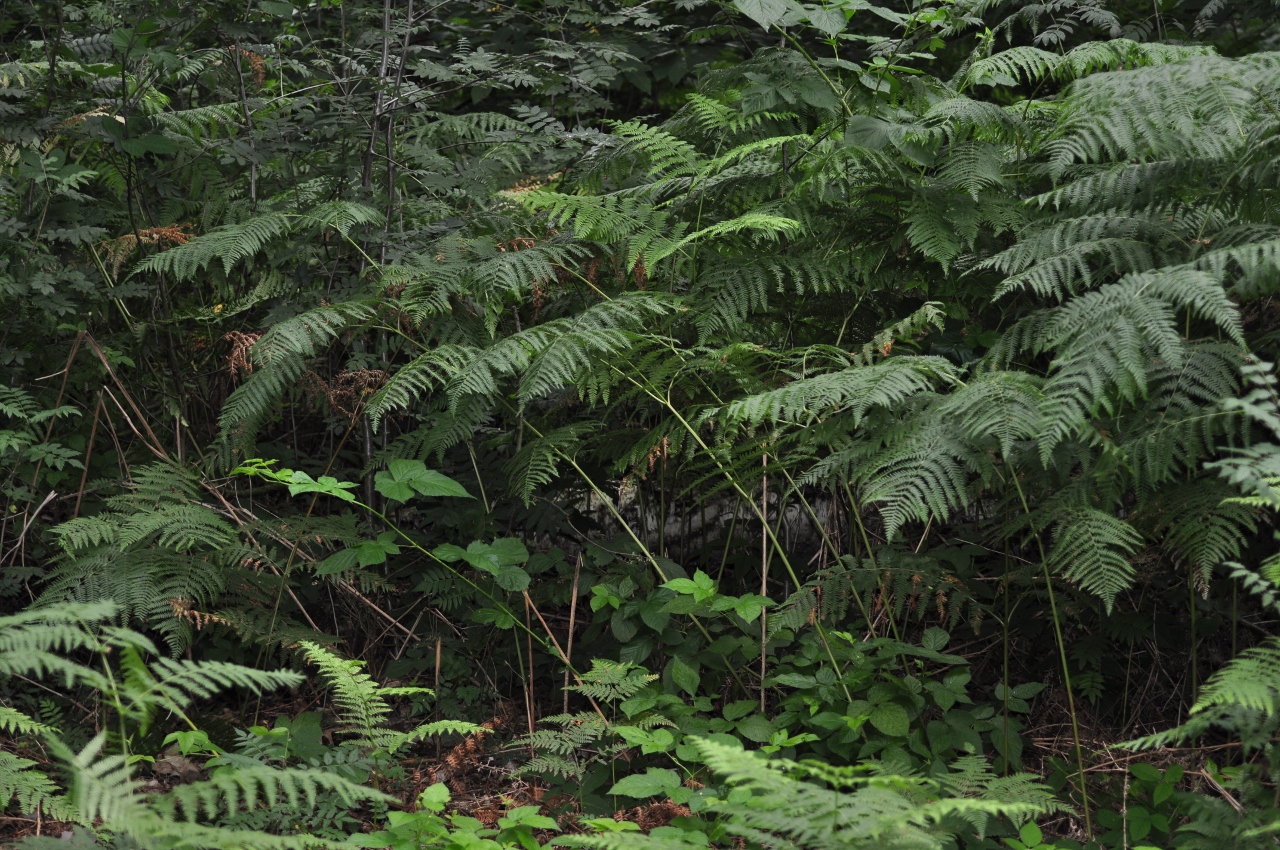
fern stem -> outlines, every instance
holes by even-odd
[[[741,503],[741,497],[736,495],[736,500],[734,506],[723,552],[717,577],[717,583],[721,580],[727,563],[727,559],[731,548],[734,533],[736,529],[736,524],[737,516]]]
[[[1189,597],[1190,629],[1190,705],[1196,705],[1198,694],[1198,656],[1196,594],[1194,578],[1195,568],[1193,563],[1190,568],[1188,577]]]
[[[852,118],[855,114],[847,102],[845,91],[836,85],[817,62],[813,59],[796,38],[789,33],[782,26],[776,26],[780,33],[805,60],[810,66],[825,82],[839,101],[843,111],[847,118]]]
[[[767,536],[767,502],[768,496],[767,483],[768,453],[763,453],[762,458],[762,466],[763,470],[761,481],[761,507],[766,519],[761,536],[761,586],[760,595],[768,599],[767,582],[769,562]],[[767,608],[762,608],[760,613],[761,621],[760,644],[760,708],[762,715],[766,710],[765,682],[767,670],[766,664],[767,636]],[[784,507],[780,501],[779,524],[781,524]]]
[[[1092,840],[1093,834],[1082,749],[1080,740],[1078,719],[1071,682],[1068,660],[1061,628],[1061,624],[1047,558],[1039,531],[1035,535],[1049,599],[1053,625],[1061,663],[1071,720],[1074,744],[1078,765],[1078,775],[1087,836]],[[1030,518],[1031,512],[1016,471],[1010,467],[1010,476],[1015,486],[1025,514]]]
[[[1004,608],[1002,644],[1002,674],[1004,691],[1003,697],[1004,747],[1004,772],[1007,776],[1009,772],[1009,737],[1010,733],[1009,716],[1010,679],[1009,674],[1009,626],[1010,610],[1009,601],[1010,589],[1009,585],[1010,571],[1009,543],[1006,538],[1004,550],[1004,574],[1002,584],[1002,594],[1004,598]]]
[[[482,478],[479,470],[477,461],[473,446],[472,441],[468,440],[466,444],[481,497],[482,503],[485,509],[486,517],[491,513],[491,508],[485,492]]]
[[[1238,615],[1238,594],[1239,584],[1237,579],[1232,578],[1232,613],[1231,654],[1233,658],[1237,656],[1237,649],[1238,627],[1239,620]]]

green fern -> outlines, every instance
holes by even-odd
[[[1142,536],[1128,523],[1106,512],[1084,507],[1068,507],[1061,510],[1054,536],[1054,546],[1049,555],[1049,566],[1102,599],[1107,610],[1111,610],[1116,596],[1131,585],[1135,570],[1129,560],[1142,542]]]
[[[392,710],[385,698],[397,696],[431,695],[430,689],[417,687],[386,688],[378,684],[366,673],[361,672],[364,662],[342,658],[314,642],[302,642],[306,659],[316,666],[333,691],[334,699],[340,711],[339,717],[343,732],[379,755],[389,757],[410,744],[427,737],[445,734],[478,735],[489,730],[464,721],[443,720],[421,725],[405,733],[387,727],[386,722]]]
[[[1003,802],[957,797],[930,798],[931,782],[917,778],[876,774],[864,768],[838,768],[819,763],[757,758],[756,754],[708,740],[693,739],[693,747],[728,788],[710,801],[710,808],[720,816],[727,832],[758,845],[803,848],[943,848],[955,837],[957,823],[1004,817],[1026,818],[1051,807],[1043,790],[1028,782],[1020,800]],[[661,839],[637,833],[621,832],[567,839],[572,845],[597,848],[641,848],[661,846]]]

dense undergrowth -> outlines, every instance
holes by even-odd
[[[5,512],[0,529],[0,828],[23,848],[370,847],[813,848],[1273,847],[1280,827],[1280,563],[1273,522],[1280,505],[1280,45],[1273,2],[919,1],[564,2],[194,2],[22,0],[0,11],[0,409]]]

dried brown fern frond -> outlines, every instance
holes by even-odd
[[[235,380],[242,380],[253,373],[251,353],[253,347],[262,336],[262,332],[251,332],[231,331],[223,336],[222,340],[229,344],[230,350],[227,357],[228,367],[228,372]]]
[[[300,383],[309,400],[314,404],[322,397],[332,410],[352,420],[356,417],[370,396],[388,381],[388,372],[375,369],[361,369],[341,372],[328,382],[313,371],[304,372]]]

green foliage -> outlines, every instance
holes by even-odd
[[[1088,778],[1080,742],[1050,778],[1101,844],[1249,845],[1271,840],[1280,647],[1271,631],[1280,567],[1268,534],[1280,503],[1277,289],[1280,285],[1280,69],[1274,10],[1265,4],[997,3],[590,2],[294,5],[93,2],[5,9],[0,74],[0,457],[6,510],[0,528],[0,727],[16,742],[0,761],[0,785],[19,808],[66,814],[142,846],[310,846],[339,841],[375,821],[359,843],[534,849],[548,817],[517,805],[493,828],[447,812],[446,788],[412,786],[403,760],[427,736],[481,736],[523,706],[529,731],[505,757],[592,816],[655,797],[695,811],[647,834],[595,818],[587,844],[969,847],[1057,847],[1028,817],[1054,805],[1021,767],[1046,686],[1079,737],[1079,701],[1089,700],[1096,730],[1161,729],[1146,744],[1230,735],[1260,758],[1203,773],[1230,793],[1209,797],[1135,767],[1125,788]],[[304,659],[329,693],[330,736],[312,711],[257,724]],[[142,795],[138,768],[163,736],[201,771],[198,781]],[[196,718],[250,699],[249,729],[218,734]],[[388,813],[392,790],[420,810]],[[1181,703],[1183,725],[1152,714]]]
[[[699,739],[693,743],[701,758],[727,786],[723,794],[704,797],[706,809],[721,816],[725,832],[765,846],[778,842],[797,847],[942,847],[951,836],[991,817],[1008,816],[1023,818],[1045,810],[1044,797],[1031,792],[1023,799],[1000,802],[943,796],[926,780],[830,766],[815,762],[794,762],[781,759],[766,760],[736,747]],[[571,839],[575,846],[606,848],[646,847],[664,843],[660,837],[621,832]]]

